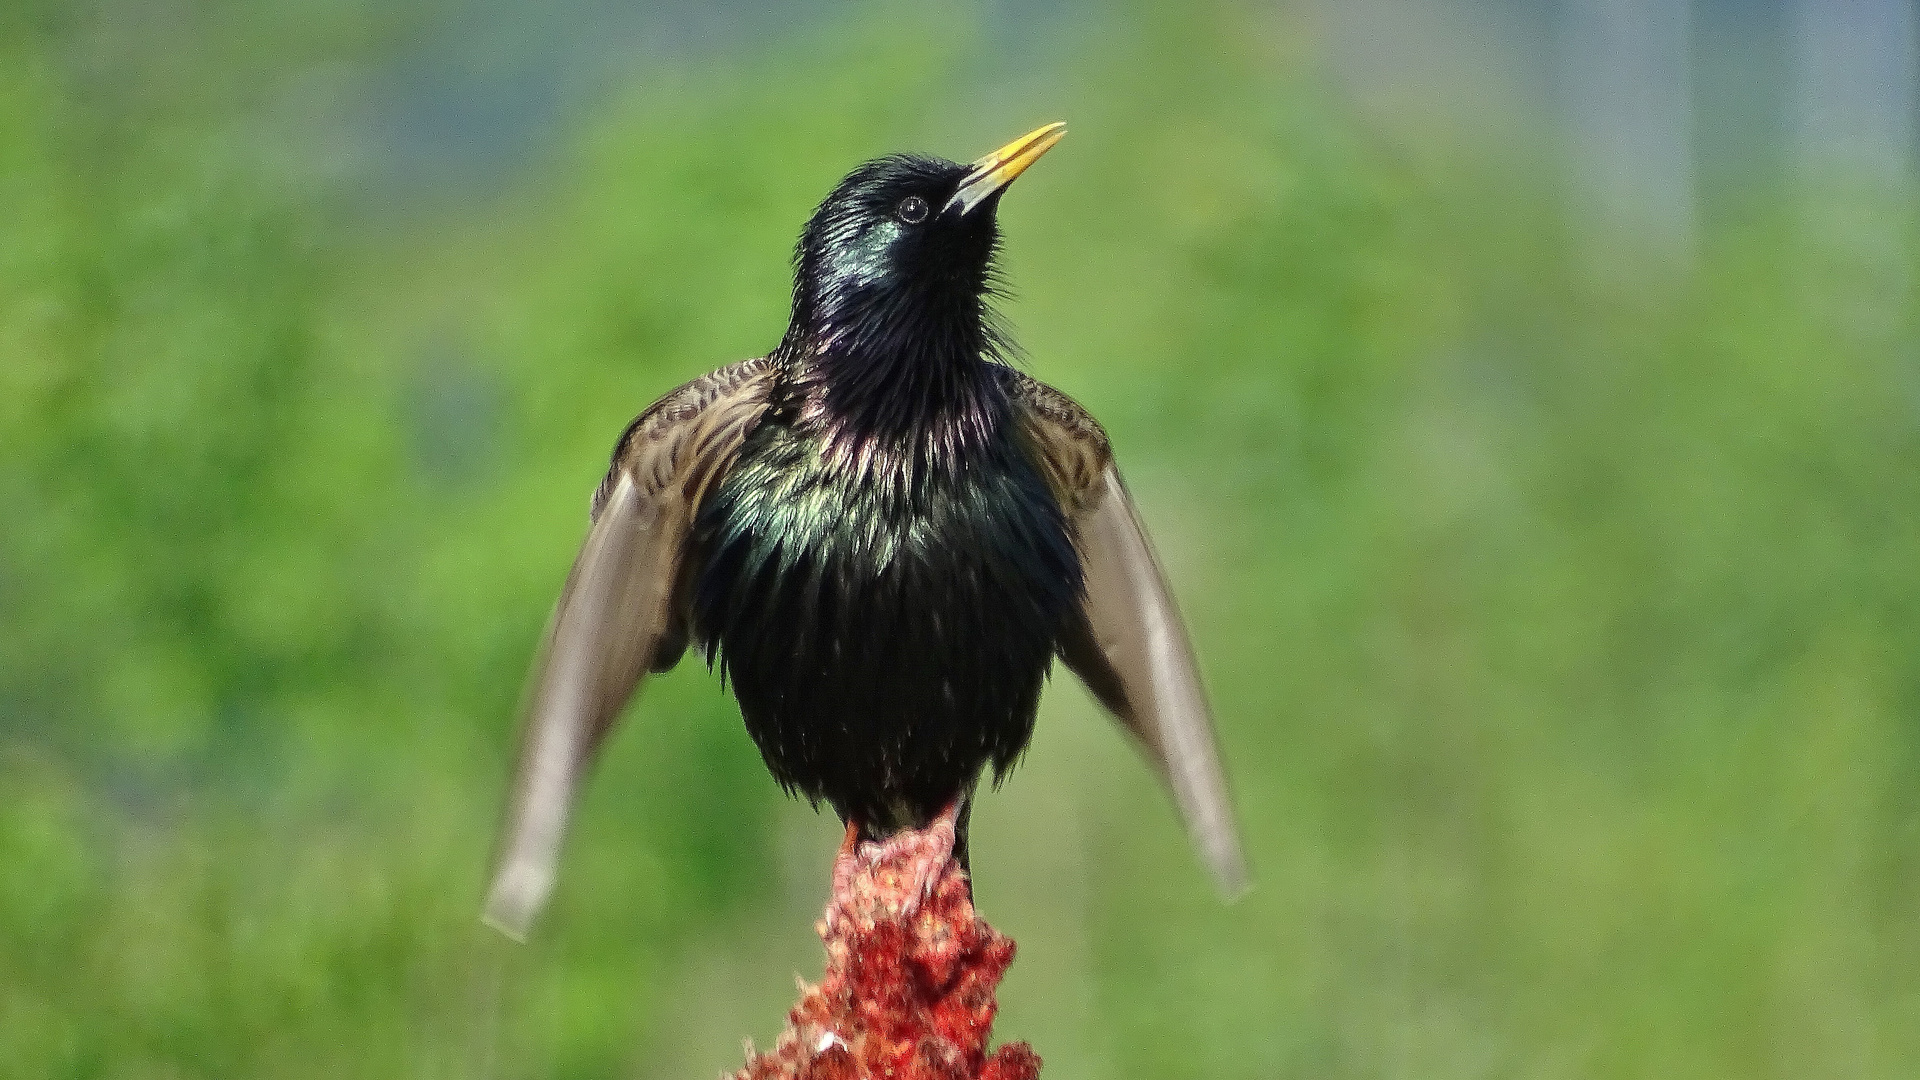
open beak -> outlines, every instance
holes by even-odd
[[[1008,185],[1064,136],[1067,126],[1062,122],[1055,122],[1039,128],[1013,141],[973,163],[969,172],[943,209],[943,213],[957,209],[963,216]]]

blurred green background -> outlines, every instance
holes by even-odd
[[[776,1033],[797,973],[818,975],[817,912],[838,827],[777,794],[718,682],[694,662],[650,684],[583,801],[556,905],[531,946],[503,949],[474,920],[523,674],[614,438],[630,416],[682,379],[770,348],[784,325],[791,240],[815,201],[857,160],[909,147],[965,159],[1056,117],[1074,132],[1005,202],[1007,312],[1034,371],[1106,421],[1184,603],[1219,713],[1259,888],[1237,907],[1218,903],[1154,780],[1069,678],[1055,682],[1027,763],[975,815],[979,904],[1022,948],[1002,992],[1001,1037],[1031,1039],[1053,1077],[1912,1077],[1920,1074],[1920,386],[1910,185],[1830,168],[1814,184],[1782,178],[1764,130],[1702,163],[1682,223],[1596,217],[1524,92],[1444,79],[1427,95],[1390,92],[1405,64],[1342,61],[1353,28],[1318,7],[803,6],[778,17],[685,5],[653,20],[598,0],[513,15],[502,4],[7,2],[0,32],[0,1077],[709,1077]]]

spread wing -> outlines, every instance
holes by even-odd
[[[570,807],[577,787],[606,735],[647,670],[663,671],[677,661],[686,644],[685,605],[678,593],[686,540],[701,497],[731,464],[744,438],[763,413],[774,369],[761,359],[729,366],[681,387],[649,408],[621,436],[608,474],[593,499],[593,523],[556,606],[531,681],[511,793],[483,919],[514,939],[523,939],[551,892]]]
[[[1061,658],[1140,743],[1167,782],[1190,832],[1222,889],[1232,898],[1245,890],[1249,881],[1214,734],[1212,718],[1188,636],[1132,500],[1114,464],[1104,431],[1072,399],[1022,374],[1008,370],[1009,389],[1021,415],[1030,450],[1074,526],[1084,577],[1083,616],[1062,640]]]

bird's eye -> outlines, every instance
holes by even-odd
[[[930,210],[928,203],[922,198],[916,195],[905,198],[899,205],[897,209],[897,216],[904,222],[908,224],[918,224],[923,222],[928,218]]]

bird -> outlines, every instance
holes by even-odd
[[[999,783],[1026,750],[1051,662],[1058,657],[1139,745],[1168,786],[1204,862],[1230,897],[1249,883],[1211,714],[1189,638],[1102,426],[1070,397],[1028,375],[996,310],[999,202],[1010,184],[1064,137],[1064,123],[1047,124],[968,164],[899,153],[859,164],[819,203],[797,240],[789,326],[772,352],[715,370],[668,393],[626,426],[591,502],[591,526],[558,600],[530,680],[516,764],[482,919],[522,941],[553,891],[573,796],[643,677],[672,668],[692,645],[731,690],[769,773],[787,792],[830,804],[847,830],[842,852],[931,828],[967,868],[969,811],[984,774]]]

